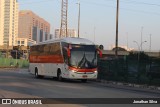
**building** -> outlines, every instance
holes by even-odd
[[[18,45],[16,44],[16,40],[18,33],[18,5],[17,0],[0,0],[0,47],[3,47],[1,48],[8,46],[12,47],[13,46]]]
[[[74,29],[68,29],[67,32],[67,37],[77,37],[76,30]],[[55,38],[64,38],[60,36],[60,29],[55,29]],[[65,31],[64,29],[62,33],[65,33]]]
[[[36,27],[33,27],[33,33],[32,40],[36,41],[38,44],[38,42],[42,42],[53,38],[53,35],[51,34],[47,34],[49,33],[45,32],[42,30]]]
[[[28,40],[27,38],[17,38],[17,45],[20,46],[27,46],[28,42],[27,44]]]
[[[21,10],[19,13],[19,32],[18,37],[21,38],[28,38],[29,40],[33,40],[37,42],[40,42],[45,40],[46,38],[45,36],[50,34],[50,24],[42,18],[37,15],[31,11],[29,10]]]
[[[31,45],[36,44],[36,41],[28,39],[29,38],[17,38],[17,45],[20,46],[25,46],[26,47]]]
[[[50,34],[49,37],[49,39],[53,39],[53,34]]]

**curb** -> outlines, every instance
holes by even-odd
[[[110,81],[102,80],[97,80],[94,82],[101,83],[101,85],[102,85],[114,88],[127,89],[135,91],[141,91],[145,92],[156,93],[160,94],[160,86],[149,86],[146,84],[142,85],[138,84],[127,83],[119,82]]]
[[[0,69],[9,68],[18,68],[15,66],[5,66],[7,67],[4,66],[2,67],[0,67]]]

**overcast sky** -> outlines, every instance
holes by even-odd
[[[138,48],[137,44],[132,41],[138,41],[136,42],[140,45],[141,43],[141,30],[142,32],[142,40],[147,42],[143,44],[143,49],[147,51],[149,51],[150,43],[150,33],[151,35],[151,47],[152,51],[160,51],[160,0],[119,0],[120,1],[119,20],[119,45],[127,45],[127,40],[128,42],[128,46],[131,48],[139,49]],[[103,44],[106,50],[110,48],[108,47],[115,44],[116,26],[116,1],[118,0],[80,0],[81,6],[81,14],[80,33],[80,37],[86,38],[92,41],[96,40],[95,41],[96,44]],[[22,10],[31,10],[38,15],[43,18],[51,24],[51,33],[55,34],[54,33],[54,29],[59,28],[60,28],[60,24],[61,0],[18,0],[19,4],[19,9]],[[73,28],[77,30],[78,22],[78,5],[76,4],[79,0],[68,0],[69,2],[68,7],[69,5],[68,14],[68,28]],[[94,37],[94,31],[95,33],[95,40]],[[128,36],[128,41],[127,38],[127,34]],[[143,31],[142,29],[143,26]]]

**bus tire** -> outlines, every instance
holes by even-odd
[[[58,69],[57,73],[57,77],[58,81],[63,81],[63,79],[62,74],[60,69]]]
[[[38,71],[37,67],[36,69],[35,67],[35,78],[39,78]]]
[[[87,81],[87,79],[81,79],[81,82],[86,83]]]

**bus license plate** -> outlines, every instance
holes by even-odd
[[[87,78],[87,75],[84,75],[81,77],[86,78]]]

